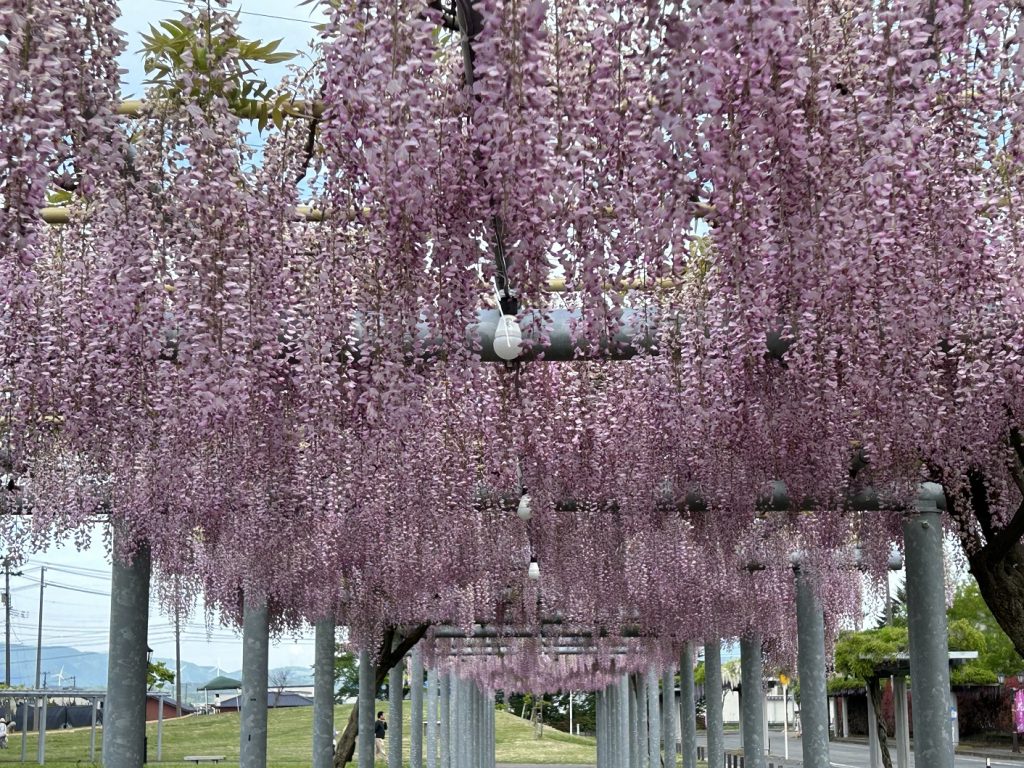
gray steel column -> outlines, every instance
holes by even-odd
[[[359,661],[358,729],[357,733],[358,755],[358,768],[374,768],[375,673],[369,651],[360,649]]]
[[[144,761],[147,677],[147,640],[151,559],[148,546],[143,545],[136,551],[132,565],[127,565],[114,558],[112,569],[107,691],[104,703],[101,759],[105,768],[139,768]],[[116,524],[113,528],[115,549],[119,538]],[[28,708],[26,703],[26,726],[23,731],[23,760]]]
[[[403,758],[402,745],[403,717],[402,707],[403,697],[403,682],[404,658],[397,661],[395,665],[389,670],[389,696],[387,742],[388,768],[402,768]],[[399,645],[400,639],[396,634],[395,645]]]
[[[675,691],[674,668],[670,666],[664,670],[662,682],[662,712],[663,716],[662,731],[664,746],[664,765],[673,768],[676,763],[677,708],[675,704]]]
[[[635,766],[630,760],[631,727],[630,716],[630,704],[631,696],[629,679],[628,675],[622,675],[618,683],[618,710],[617,714],[618,722],[619,757],[616,766]]]
[[[648,742],[649,764],[653,768],[661,768],[661,714],[659,704],[659,676],[657,668],[652,666],[648,668],[646,684],[648,719]]]
[[[826,680],[826,657],[824,641],[824,623],[823,610],[810,579],[797,565],[795,569],[798,642],[798,670],[800,685],[800,705],[802,758],[804,768],[829,768],[831,764],[829,750],[829,719]]]
[[[765,754],[764,711],[762,653],[762,641],[759,633],[753,632],[740,638],[741,656],[741,679],[742,691],[741,714],[743,737],[744,768],[766,768]]]
[[[682,768],[697,768],[697,747],[694,660],[694,647],[692,643],[686,642],[683,647],[680,654],[680,725]]]
[[[48,709],[48,697],[44,695],[41,699],[42,703],[40,714],[40,721],[38,730],[37,753],[37,761],[39,765],[45,765],[45,749],[46,729]]]
[[[243,646],[241,704],[240,711],[241,725],[239,763],[240,768],[265,768],[267,764],[268,655],[269,651],[269,614],[265,598],[254,601],[247,594],[243,599]]]
[[[450,697],[448,726],[450,757],[450,768],[463,768],[462,744],[461,736],[464,731],[464,724],[462,714],[460,710],[461,702],[461,681],[455,674],[450,673]]]
[[[448,671],[440,676],[440,723],[439,730],[440,734],[439,745],[440,752],[439,763],[439,768],[452,768],[451,717],[451,702],[452,676]]]
[[[603,691],[599,690],[595,692],[595,738],[596,764],[597,768],[605,768],[604,738],[603,733],[604,701]]]
[[[333,768],[334,697],[335,622],[333,618],[325,618],[315,623],[314,694],[313,719],[313,745],[312,764],[313,768]]]
[[[438,723],[438,677],[436,669],[429,669],[427,673],[426,718],[426,768],[438,768],[437,749]]]
[[[646,679],[645,673],[640,672],[634,673],[637,720],[636,728],[637,732],[637,748],[638,764],[643,768],[652,768],[649,761],[648,701]]]
[[[898,768],[909,768],[909,723],[906,678],[898,674],[894,679],[893,693],[895,721],[895,734],[897,761]]]
[[[721,661],[721,641],[718,637],[705,641],[705,691],[708,757],[707,758],[708,768],[724,768],[724,739]]]
[[[917,512],[906,517],[903,523],[906,563],[906,584],[910,661],[910,675],[913,682],[913,706],[912,710],[915,764],[935,768],[953,768],[953,749],[950,728],[950,690],[948,648],[948,630],[946,614],[941,519],[933,499],[919,499]]]
[[[96,742],[97,705],[98,701],[96,698],[92,698],[90,702],[91,711],[90,734],[90,753],[89,761],[95,764]]]
[[[635,674],[631,673],[627,675],[627,693],[626,706],[629,725],[628,759],[630,768],[642,768],[640,761],[639,748],[639,730],[638,726],[639,714],[637,708],[637,696]]]
[[[411,703],[410,732],[410,768],[423,768],[423,730],[424,710],[423,667],[421,646],[417,645],[412,650],[410,660],[410,699]]]

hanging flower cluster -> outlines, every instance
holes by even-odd
[[[123,556],[145,542],[164,579],[238,617],[243,599],[267,599],[279,628],[333,614],[361,645],[375,645],[387,627],[420,624],[541,630],[553,616],[570,635],[607,638],[572,656],[509,634],[487,656],[468,641],[443,661],[488,685],[572,687],[675,658],[680,642],[761,631],[782,661],[792,658],[793,551],[816,576],[831,632],[859,605],[850,545],[859,540],[866,570],[878,577],[899,534],[898,514],[857,511],[851,499],[871,486],[885,508],[902,508],[927,476],[954,488],[969,467],[1002,468],[1009,427],[1021,411],[1022,277],[1018,251],[1021,69],[1017,8],[995,0],[809,5],[779,0],[658,4],[592,0],[479,0],[468,17],[422,1],[331,3],[316,73],[285,88],[320,114],[287,118],[256,156],[222,86],[237,69],[237,49],[212,46],[204,65],[162,82],[184,98],[152,102],[139,118],[117,117],[115,3],[62,1],[46,11],[22,2],[0,12],[0,199],[0,382],[5,504],[32,507],[31,523],[0,525],[5,544],[18,548],[109,514]],[[495,286],[544,329],[556,310],[572,309],[573,362],[481,363],[481,318],[495,308]],[[35,214],[54,183],[75,191],[66,227],[48,229]],[[190,9],[181,23],[226,34],[236,23],[230,13]],[[313,204],[323,221],[296,216],[312,136]],[[630,360],[588,359],[625,354],[613,341],[628,316],[635,355]],[[530,356],[552,341],[543,330],[524,346]],[[531,518],[514,514],[522,493],[530,494]],[[526,578],[531,557],[539,563],[540,580]],[[788,505],[771,501],[784,482]]]

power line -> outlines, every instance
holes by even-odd
[[[231,8],[227,10],[245,15],[272,19],[289,21],[314,26],[319,23],[311,20],[277,15]],[[182,0],[157,0],[160,2],[171,5],[188,5]]]

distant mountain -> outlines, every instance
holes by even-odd
[[[68,646],[44,646],[42,650],[40,684],[51,688],[64,687],[76,687],[80,689],[105,689],[108,660],[107,653],[84,651]],[[186,690],[182,697],[188,700],[202,700],[205,696],[195,691],[198,687],[220,674],[237,679],[241,678],[241,671],[227,671],[182,660],[182,684]],[[16,686],[35,687],[36,647],[32,646],[11,644],[11,683]],[[285,678],[288,686],[303,686],[312,685],[312,671],[308,667],[277,667],[270,671],[271,687],[276,680]],[[164,662],[173,672],[174,658],[157,658],[153,660]],[[3,643],[0,641],[0,669],[3,662]]]

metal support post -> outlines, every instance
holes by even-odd
[[[439,762],[440,768],[452,768],[451,751],[452,753],[451,734],[451,699],[452,677],[450,673],[446,672],[440,676],[440,716],[439,739],[440,758]]]
[[[718,637],[705,641],[705,688],[707,743],[708,752],[707,759],[708,768],[724,768],[724,735],[721,660],[721,642]]]
[[[763,674],[762,661],[762,644],[760,635],[754,631],[740,638],[741,658],[741,683],[742,689],[741,716],[743,731],[743,751],[745,759],[745,768],[766,768],[765,754],[764,713],[764,701],[762,687]]]
[[[426,768],[438,768],[437,751],[437,744],[438,693],[438,676],[435,669],[428,669],[427,676],[426,709],[425,725]]]
[[[619,758],[615,765],[620,766],[628,766],[632,768],[636,765],[630,758],[631,729],[630,712],[630,704],[631,696],[629,679],[628,675],[621,675],[618,684],[617,704],[619,753]]]
[[[240,768],[266,768],[267,758],[268,657],[269,651],[269,614],[265,597],[256,598],[245,595],[243,599],[243,641],[240,744],[239,763]]]
[[[357,733],[358,755],[358,768],[374,768],[375,675],[375,670],[368,650],[360,650],[359,657],[359,664],[358,727]]]
[[[105,768],[139,768],[144,762],[144,753],[147,671],[147,641],[151,561],[148,546],[140,545],[130,565],[126,565],[115,556],[112,568],[107,690],[103,714],[102,759]],[[115,553],[117,549],[118,530],[114,525]]]
[[[629,764],[631,768],[641,768],[639,741],[639,714],[636,675],[627,675],[627,714],[629,725]]]
[[[604,693],[601,689],[595,692],[595,738],[596,764],[597,768],[605,768],[605,754],[603,721],[604,715]]]
[[[158,762],[162,762],[162,750],[164,709],[164,697],[159,695],[158,700],[157,740],[156,761]]]
[[[895,733],[897,764],[898,768],[909,768],[909,716],[906,679],[903,675],[896,675],[893,682],[893,691],[895,722]]]
[[[830,768],[828,703],[826,681],[826,662],[823,609],[807,573],[797,565],[795,569],[798,642],[798,667],[801,700],[800,705],[803,763],[804,768]]]
[[[908,617],[910,668],[914,696],[912,713],[913,721],[915,763],[933,768],[953,768],[953,750],[950,728],[950,692],[948,646],[948,630],[946,614],[943,557],[943,538],[940,515],[934,499],[919,499],[918,512],[906,517],[903,523],[906,563],[906,588]]]
[[[412,649],[410,657],[410,702],[411,706],[410,729],[410,768],[423,768],[423,736],[424,696],[422,651],[419,644]]]
[[[97,705],[98,701],[95,697],[90,701],[91,707],[90,738],[89,761],[95,765],[96,745]]]
[[[333,768],[334,698],[335,622],[333,618],[324,618],[315,623],[314,672],[313,744],[312,764],[313,768]]]
[[[45,745],[47,726],[48,702],[48,697],[44,694],[41,698],[41,712],[38,733],[39,733],[37,745],[37,761],[39,765],[45,765]]]
[[[674,668],[670,666],[664,670],[662,680],[662,737],[664,745],[664,765],[674,768],[676,761],[677,708],[675,702],[675,695]]]
[[[402,768],[403,758],[402,748],[403,714],[402,709],[403,693],[404,658],[397,661],[389,671],[389,683],[388,688],[389,696],[387,742],[388,746],[387,753],[388,768]],[[401,640],[396,634],[395,641],[395,647],[399,644]]]
[[[648,739],[649,765],[653,768],[661,768],[661,719],[659,689],[659,675],[656,667],[651,666],[648,670],[646,683],[648,720]]]
[[[682,768],[697,768],[697,747],[695,693],[694,658],[694,649],[692,644],[688,642],[683,645],[680,655],[680,727]]]
[[[637,672],[634,676],[637,707],[637,746],[638,764],[644,768],[652,768],[649,759],[648,695],[645,674]]]

